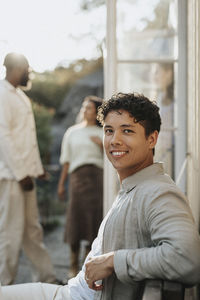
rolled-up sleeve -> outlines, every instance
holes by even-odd
[[[138,249],[116,250],[114,258],[114,268],[118,279],[125,283],[131,283],[134,279],[135,281],[153,278],[171,280],[182,282],[189,284],[194,284],[200,281],[200,238],[189,207],[185,201],[172,192],[164,194],[144,205],[146,226],[151,236],[152,246]]]

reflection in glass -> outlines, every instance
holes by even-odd
[[[156,148],[156,154],[155,156],[156,160],[163,161],[165,165],[165,170],[170,176],[174,177],[173,167],[174,151],[174,63],[160,63],[154,65],[152,69],[152,79],[154,84],[155,84],[153,92],[159,107],[160,107],[160,113],[162,121],[161,130],[159,136],[158,142]]]
[[[117,0],[117,41],[118,59],[131,59],[172,58],[176,58],[176,43],[177,19],[175,1],[173,0],[147,0],[143,1],[139,0]]]
[[[173,169],[174,145],[174,117],[173,119],[174,111],[174,63],[154,63],[144,64],[140,63],[136,64],[124,64],[118,64],[118,91],[123,92],[138,92],[143,94],[148,97],[152,100],[157,102],[160,108],[160,112],[162,120],[161,133],[160,131],[158,142],[155,153],[155,160],[164,162],[165,171],[173,177],[174,174]]]
[[[154,64],[142,64],[138,63],[131,64],[123,63],[119,63],[117,73],[118,71],[118,80],[117,84],[118,88],[118,91],[123,92],[137,92],[142,93],[147,96],[150,97],[152,94],[152,89],[154,88],[152,80],[150,80],[152,73],[152,69]]]

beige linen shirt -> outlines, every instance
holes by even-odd
[[[36,135],[35,123],[31,103],[28,97],[24,94],[22,90],[13,86],[7,80],[2,80],[0,83],[0,179],[14,179],[18,181],[27,176],[36,177],[43,173],[43,168],[41,163]]]
[[[102,246],[102,253],[106,253],[111,251],[115,251],[114,260],[114,274],[103,281],[104,288],[102,292],[96,292],[93,299],[110,300],[138,300],[138,292],[140,288],[140,282],[145,279],[162,279],[178,281],[189,284],[193,284],[200,281],[200,238],[189,207],[185,197],[168,175],[164,174],[163,165],[160,163],[156,163],[123,180],[122,187],[105,223]]]

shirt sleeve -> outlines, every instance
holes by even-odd
[[[187,203],[176,195],[172,193],[168,193],[153,200],[151,204],[146,206],[145,213],[146,226],[150,232],[152,246],[148,248],[142,248],[134,250],[129,249],[119,250],[115,252],[114,259],[114,268],[117,276],[123,283],[131,283],[131,281],[138,281],[146,279],[161,279],[177,281],[189,284],[194,284],[200,281],[200,238],[198,232],[194,223],[192,215]]]
[[[64,135],[63,138],[61,146],[61,147],[60,164],[62,165],[66,163],[69,163],[70,161],[70,147],[69,138],[70,132],[71,131],[67,130]]]
[[[23,162],[20,158],[20,153],[17,152],[15,145],[13,141],[12,132],[11,130],[12,118],[11,104],[9,104],[9,100],[3,95],[1,95],[0,110],[0,150],[1,156],[3,160],[7,165],[13,174],[16,179],[18,181],[26,177],[26,170],[24,170],[23,166]]]

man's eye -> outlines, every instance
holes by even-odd
[[[110,134],[114,131],[111,129],[106,129],[105,132],[105,134]]]
[[[124,132],[127,133],[133,133],[133,131],[129,129],[125,129]]]

